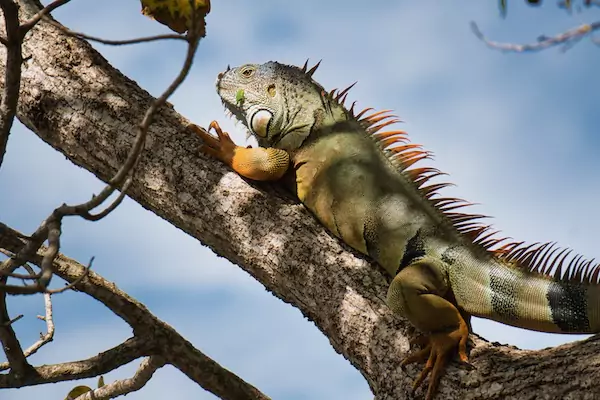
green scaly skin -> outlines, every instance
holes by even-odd
[[[407,358],[402,364],[427,360],[426,366],[416,383],[415,388],[431,373],[427,399],[433,397],[448,354],[456,349],[462,361],[467,362],[466,349],[469,316],[473,315],[520,327],[546,332],[591,333],[600,331],[600,291],[596,283],[598,268],[580,260],[572,265],[578,273],[569,279],[560,279],[561,272],[550,275],[550,270],[567,266],[567,253],[550,244],[527,248],[516,243],[500,249],[490,250],[500,240],[490,241],[481,225],[471,222],[478,217],[452,212],[445,206],[454,202],[435,201],[431,194],[437,187],[424,187],[420,180],[433,170],[411,173],[409,165],[423,154],[409,146],[393,152],[394,143],[405,143],[404,132],[376,133],[390,116],[379,113],[361,119],[342,105],[345,91],[328,93],[312,79],[313,70],[270,62],[260,65],[250,64],[228,70],[218,76],[217,90],[226,108],[245,124],[258,141],[260,148],[246,149],[233,145],[227,135],[218,130],[219,139],[204,135],[206,152],[220,158],[241,174],[254,179],[278,179],[284,174],[289,178],[282,180],[327,229],[352,247],[376,260],[393,278],[387,294],[387,305],[428,336],[429,344],[421,351]]]

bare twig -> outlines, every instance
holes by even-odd
[[[150,380],[156,370],[164,366],[166,362],[161,356],[152,356],[142,360],[133,377],[126,379],[116,381],[89,392],[85,393],[77,398],[76,400],[83,400],[112,399],[122,395],[125,395],[140,389]]]
[[[21,35],[24,37],[25,33],[35,26],[43,17],[51,12],[57,8],[69,2],[71,0],[56,0],[49,4],[20,26]]]
[[[85,277],[87,277],[94,261],[95,257],[91,257],[91,258],[83,273],[79,277],[62,288],[53,290],[48,290],[46,294],[54,294],[61,293],[65,291],[73,288],[79,284]]]
[[[126,195],[127,190],[130,186],[133,180],[131,176],[126,180],[117,198],[104,210],[96,214],[94,214],[87,212],[83,212],[83,217],[87,220],[92,221],[96,221],[102,219],[119,206],[122,201]]]
[[[13,324],[24,317],[24,315],[22,314],[19,315],[13,318],[9,321],[5,322],[4,325],[8,326]]]
[[[32,285],[23,284],[25,285],[8,285],[6,284],[0,288],[0,291],[13,295],[28,295],[42,292],[46,294],[58,294],[74,288],[77,284],[87,276],[92,266],[95,257],[92,256],[85,270],[84,274],[74,281],[59,289],[49,289],[45,288],[39,283],[42,277],[42,274],[37,274],[27,279],[35,279],[38,281]],[[15,277],[16,274],[12,273],[7,275],[9,277]],[[42,265],[46,257],[45,255],[41,263]],[[51,261],[53,262],[56,256],[55,254]]]
[[[26,274],[14,273],[6,274],[6,276],[10,278],[20,279],[24,281],[27,280],[35,280],[39,279],[41,275],[40,273],[35,273],[32,269],[31,273]],[[26,264],[25,264],[21,267],[25,268],[27,267],[32,268]],[[6,254],[1,248],[0,252]]]
[[[480,30],[475,22],[471,22],[471,28],[476,36],[485,43],[488,47],[508,52],[533,52],[542,50],[553,46],[564,45],[568,46],[573,44],[587,36],[591,36],[593,32],[600,29],[600,21],[589,24],[585,24],[552,37],[541,36],[539,42],[527,44],[518,44],[497,42],[487,39]]]
[[[111,40],[89,35],[81,32],[74,31],[55,21],[47,21],[51,24],[61,30],[68,35],[75,37],[108,45],[112,45],[117,46],[144,43],[161,40],[180,40],[187,41],[186,35],[172,34],[168,34],[156,35],[145,37],[121,40]]]
[[[47,293],[44,294],[45,310],[45,317],[39,316],[38,317],[46,322],[47,330],[46,334],[41,334],[39,340],[34,343],[22,353],[27,357],[34,354],[42,347],[53,340],[55,329],[53,318],[51,295]],[[7,362],[3,362],[5,363],[0,363],[0,371],[10,368],[10,364]]]

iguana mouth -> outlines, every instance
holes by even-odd
[[[240,122],[245,125],[244,126],[248,127],[248,124],[246,119],[246,115],[238,108],[234,106],[230,103],[222,99],[222,103],[224,107],[226,115],[236,120],[236,122]]]
[[[242,122],[247,128],[248,126],[246,116],[242,107],[239,106],[235,101],[235,95],[236,87],[233,82],[229,82],[225,79],[227,72],[232,69],[228,66],[227,70],[218,74],[215,84],[217,93],[220,97],[225,110],[229,117],[235,116],[235,120]]]

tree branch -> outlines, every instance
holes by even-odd
[[[45,310],[45,316],[38,316],[38,318],[43,320],[46,322],[47,332],[44,334],[40,334],[40,339],[33,344],[23,352],[24,356],[28,357],[33,354],[34,354],[42,347],[53,340],[55,329],[53,320],[52,305],[51,296],[48,292],[44,294]],[[0,363],[0,371],[10,368],[10,362]]]
[[[54,10],[63,5],[71,1],[72,0],[55,0],[39,11],[29,19],[22,24],[21,23],[20,29],[22,37],[45,16]]]
[[[107,45],[111,45],[118,46],[152,42],[162,40],[181,40],[186,41],[187,39],[185,35],[175,34],[168,34],[156,35],[145,37],[121,40],[111,40],[89,35],[81,32],[74,31],[55,21],[50,20],[49,23],[50,23],[70,36],[77,37],[77,38],[100,43]]]
[[[165,360],[161,357],[157,356],[153,356],[144,359],[136,371],[133,377],[128,379],[119,380],[103,386],[102,387],[86,393],[78,397],[77,400],[88,400],[111,399],[139,390],[150,380],[156,370],[165,365]]]
[[[146,340],[134,337],[127,340],[119,345],[97,355],[84,360],[50,365],[44,365],[33,368],[34,372],[28,376],[24,376],[13,374],[0,374],[0,388],[13,388],[66,381],[89,378],[105,374],[141,357],[147,353],[147,345]]]
[[[485,37],[475,22],[471,22],[471,28],[474,34],[489,47],[495,49],[507,52],[533,52],[542,50],[553,46],[564,45],[563,50],[567,50],[582,39],[587,36],[591,37],[594,42],[595,40],[592,36],[593,32],[600,29],[600,21],[589,24],[585,24],[552,37],[541,36],[536,43],[524,44],[505,43],[492,41]]]
[[[12,375],[22,378],[31,374],[32,370],[32,366],[28,362],[24,353],[21,345],[12,327],[13,320],[10,319],[7,308],[6,301],[6,293],[0,291],[0,343],[1,343],[9,365],[10,365]],[[6,276],[0,278],[0,285],[6,284]]]

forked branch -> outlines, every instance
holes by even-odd
[[[151,356],[151,360],[142,363],[141,368],[132,380],[124,380],[122,386],[114,385],[115,393],[128,387],[132,391],[150,377],[152,373],[164,363],[170,364],[179,369],[192,380],[221,399],[269,400],[269,398],[253,386],[223,367],[196,348],[169,325],[158,319],[145,306],[122,291],[112,283],[92,271],[86,272],[87,268],[74,260],[59,254],[54,261],[53,269],[56,274],[83,292],[101,302],[131,326],[135,336],[120,345],[97,356],[86,360],[32,368],[33,373],[26,376],[10,374],[0,376],[0,389],[94,377],[106,373],[140,357]],[[17,254],[27,245],[21,234],[6,225],[0,224],[0,247],[6,251]],[[27,261],[39,266],[43,261],[43,256],[41,252]]]
[[[38,319],[44,320],[46,323],[46,333],[40,333],[40,339],[31,345],[30,347],[23,351],[23,356],[28,357],[35,353],[42,347],[53,340],[55,329],[53,318],[52,303],[51,296],[48,292],[44,294],[45,312],[45,316],[38,316]],[[0,371],[6,370],[10,368],[9,362],[0,363]]]
[[[141,389],[152,377],[155,371],[162,367],[166,364],[165,360],[159,356],[152,356],[142,360],[133,377],[126,379],[116,381],[89,392],[77,397],[77,400],[113,399],[119,396],[128,394]]]

